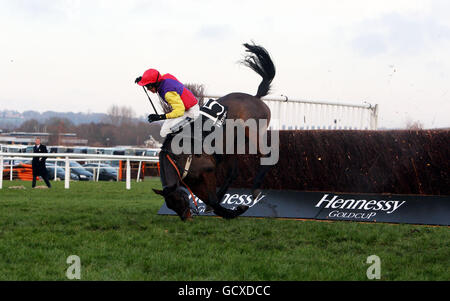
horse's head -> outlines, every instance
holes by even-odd
[[[162,195],[165,199],[167,207],[177,213],[180,218],[184,221],[191,218],[189,194],[184,187],[184,186],[196,196],[212,208],[216,214],[225,218],[233,218],[245,212],[249,208],[245,206],[240,206],[234,210],[222,207],[217,196],[216,187],[216,170],[217,160],[215,156],[210,154],[176,154],[172,153],[169,143],[170,139],[166,139],[159,155],[160,171],[162,186],[165,187],[163,191],[153,189],[155,193]],[[183,175],[186,170],[185,178]]]
[[[189,200],[188,196],[185,191],[180,188],[180,186],[174,186],[169,188],[162,190],[153,189],[154,192],[164,197],[168,208],[176,212],[183,222],[184,221],[191,218],[191,214],[189,204]]]

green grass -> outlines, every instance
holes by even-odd
[[[326,222],[244,218],[228,220],[212,217],[196,217],[193,222],[183,223],[178,217],[156,215],[164,200],[152,192],[151,188],[160,187],[159,179],[133,184],[130,191],[125,191],[125,183],[108,182],[102,183],[84,182],[71,182],[70,190],[64,190],[64,182],[55,182],[51,190],[30,190],[31,182],[14,182],[4,181],[4,188],[0,192],[0,280],[66,280],[66,269],[70,266],[65,262],[69,255],[78,255],[81,260],[81,280],[367,280],[366,271],[369,266],[366,262],[368,256],[376,253],[381,259],[381,280],[450,280],[450,231],[448,227],[433,227],[409,225],[369,224],[346,222]],[[27,190],[7,189],[13,185],[25,185]]]

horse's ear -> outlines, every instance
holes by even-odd
[[[155,193],[163,196],[163,190],[153,189],[152,189]]]

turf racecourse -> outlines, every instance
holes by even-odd
[[[433,227],[409,225],[369,224],[346,222],[327,222],[242,218],[231,220],[209,217],[198,217],[192,222],[182,223],[178,217],[158,216],[157,212],[164,200],[151,191],[151,187],[161,187],[158,179],[133,184],[130,191],[125,191],[125,183],[107,182],[103,183],[85,182],[72,182],[70,190],[64,190],[64,182],[55,182],[51,190],[30,190],[31,182],[15,182],[4,181],[4,189],[0,191],[0,280],[66,280],[67,260],[68,255],[78,255],[81,260],[81,280],[367,280],[366,271],[369,266],[366,262],[368,256],[375,254],[381,258],[381,280],[450,280],[450,229],[446,227]],[[24,185],[27,189],[23,190],[7,189],[14,185]]]

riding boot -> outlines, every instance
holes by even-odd
[[[165,139],[162,145],[162,149],[167,150],[171,150],[170,146],[170,142],[171,142],[173,138],[173,134],[168,134],[165,138]]]
[[[167,160],[166,155],[171,152],[171,148],[170,146],[173,136],[172,134],[168,134],[165,138],[161,148],[161,152],[159,154],[159,162],[161,166],[160,171],[160,177],[162,184],[163,189],[165,189],[167,185],[166,181],[165,170],[165,169],[161,167],[163,166],[163,162]]]

